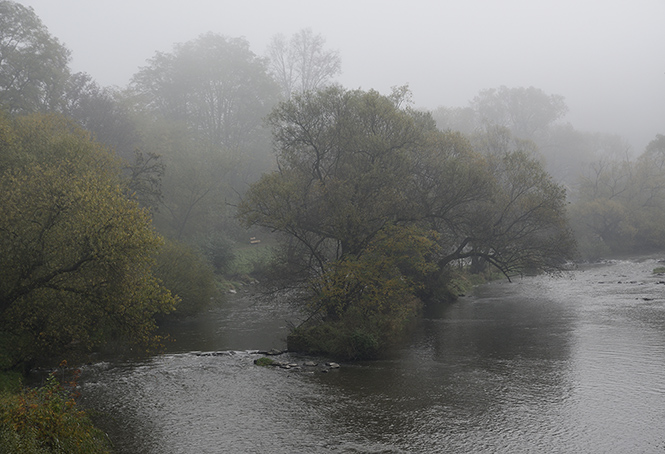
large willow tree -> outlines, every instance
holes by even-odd
[[[353,331],[347,335],[347,356],[364,356],[353,349],[359,343],[348,339],[361,337],[369,345],[381,345],[381,335],[398,326],[417,310],[414,297],[441,298],[449,265],[477,259],[497,267],[508,276],[528,269],[555,270],[572,251],[573,243],[565,221],[565,190],[555,184],[534,158],[522,150],[509,150],[491,155],[475,152],[463,135],[438,131],[429,115],[402,106],[406,92],[398,90],[387,98],[374,91],[348,91],[336,86],[313,93],[304,93],[279,106],[268,119],[272,127],[279,168],[253,185],[238,209],[246,225],[259,225],[284,234],[286,249],[284,256],[290,278],[299,277],[299,287],[309,289],[308,308],[313,319],[358,326],[376,343]]]

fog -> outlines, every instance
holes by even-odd
[[[340,51],[343,72],[336,80],[348,88],[376,89],[385,94],[394,86],[409,84],[416,107],[464,107],[482,88],[535,86],[550,94],[563,95],[570,110],[565,119],[578,129],[619,134],[628,140],[638,154],[657,133],[665,133],[665,34],[662,19],[665,15],[665,3],[661,0],[606,1],[550,0],[536,2],[525,0],[404,1],[368,0],[357,1],[255,0],[250,2],[209,0],[96,0],[21,0],[22,5],[31,6],[51,32],[72,51],[72,70],[87,72],[102,85],[126,86],[134,72],[158,51],[170,52],[174,43],[189,41],[208,31],[232,37],[246,37],[254,52],[262,56],[271,37],[279,32],[288,36],[306,27],[326,37],[326,47]]]

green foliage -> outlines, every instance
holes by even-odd
[[[665,136],[658,135],[635,161],[627,157],[615,158],[605,156],[590,165],[587,172],[578,184],[575,202],[570,208],[570,217],[587,259],[593,259],[608,253],[623,253],[631,251],[661,249],[665,247]]]
[[[1,0],[0,8],[0,108],[14,114],[53,110],[61,106],[66,83],[69,76],[68,64],[70,52],[55,38],[50,35],[47,29],[32,9],[13,1]]]
[[[655,274],[665,274],[665,267],[664,267],[660,266],[662,267],[657,267],[653,269],[652,273]]]
[[[274,360],[270,358],[266,357],[261,357],[254,361],[255,364],[259,366],[269,366],[274,364]]]
[[[479,257],[508,274],[518,273],[527,268],[546,270],[556,269],[574,253],[574,242],[565,220],[565,189],[555,183],[532,153],[533,143],[513,139],[509,132],[487,136],[480,154],[460,134],[437,132],[429,116],[399,107],[395,99],[374,92],[348,91],[333,87],[326,90],[295,97],[275,110],[269,119],[274,130],[280,168],[254,184],[239,206],[239,217],[248,225],[258,225],[282,232],[300,244],[307,255],[311,273],[320,274],[329,262],[345,257],[361,255],[374,235],[390,222],[415,225],[438,232],[442,254],[437,261],[441,269],[456,261]]]
[[[414,227],[388,226],[377,234],[363,254],[359,256],[348,256],[330,264],[327,271],[312,283],[317,295],[310,303],[310,310],[324,314],[325,320],[338,320],[351,310],[363,317],[370,317],[375,314],[382,314],[395,318],[397,324],[412,316],[417,306],[412,304],[413,294],[424,284],[424,277],[436,270],[436,265],[427,259],[436,249],[436,242],[424,232]]]
[[[22,386],[22,379],[23,377],[21,373],[17,371],[7,371],[5,372],[0,372],[0,395],[7,393],[15,393],[19,392]]]
[[[559,270],[564,263],[575,256],[575,241],[566,216],[566,191],[564,187],[554,182],[552,178],[544,169],[539,161],[526,151],[518,149],[514,151],[502,152],[487,157],[490,171],[491,196],[477,204],[476,209],[459,230],[464,236],[456,252],[445,257],[443,261],[467,257],[475,257],[495,266],[507,276],[523,273],[528,270],[553,271]]]
[[[483,284],[491,280],[493,275],[490,267],[485,273],[481,274],[471,273],[466,270],[451,271],[448,277],[448,288],[451,293],[456,296],[465,295],[472,291],[473,287],[479,285]]]
[[[0,189],[3,195],[0,201],[0,248],[0,336],[13,344],[10,362],[19,363],[73,350],[87,350],[117,337],[147,345],[153,341],[154,313],[172,311],[175,301],[151,274],[152,255],[161,245],[161,239],[152,229],[148,213],[126,197],[117,162],[83,131],[58,116],[35,115],[18,118],[11,123],[10,134],[3,142],[12,144],[4,151],[8,157],[0,177]]]
[[[195,314],[207,308],[217,296],[214,272],[204,256],[195,249],[184,244],[173,241],[167,241],[157,254],[154,275],[180,300],[175,311],[172,315],[178,317],[183,317]]]
[[[441,235],[443,250],[449,250],[438,260],[441,269],[470,260],[475,271],[481,271],[485,265],[492,265],[508,277],[533,269],[546,272],[559,270],[566,260],[573,258],[575,253],[575,242],[567,223],[566,212],[566,192],[563,186],[555,183],[535,154],[533,142],[515,139],[506,129],[495,129],[483,136],[475,136],[474,145],[483,152],[478,156],[471,153],[464,159],[448,159],[428,166],[436,176],[430,177],[431,187],[422,199],[430,215],[425,217]],[[447,176],[456,174],[456,179]]]
[[[199,242],[199,247],[204,255],[212,266],[216,273],[225,274],[229,272],[236,256],[234,251],[232,242],[225,237],[218,235],[209,235]]]
[[[401,189],[406,185],[410,168],[405,151],[423,141],[423,129],[432,128],[434,124],[422,125],[418,114],[398,109],[392,100],[375,92],[346,91],[337,86],[322,91],[298,95],[274,111],[270,118],[279,152],[280,170],[265,176],[253,186],[238,208],[239,216],[247,225],[258,225],[282,232],[298,240],[310,252],[312,265],[320,270],[327,261],[348,254],[355,255],[361,253],[373,235],[388,222],[396,220],[411,206]]]
[[[368,319],[356,314],[348,313],[344,318],[333,322],[300,326],[293,329],[287,337],[288,350],[306,352],[310,354],[329,356],[341,360],[357,360],[376,359],[386,355],[388,349],[402,339],[404,332],[403,325],[396,331],[394,321],[388,317],[378,315]]]
[[[309,290],[309,300],[303,305],[311,321],[299,331],[300,344],[310,344],[351,357],[367,355],[401,333],[404,326],[418,312],[419,298],[443,300],[452,295],[447,269],[474,260],[495,266],[507,276],[527,270],[558,270],[575,249],[565,218],[565,189],[555,183],[535,157],[533,143],[513,138],[507,130],[485,137],[481,154],[461,134],[437,131],[430,115],[401,106],[408,97],[408,88],[402,87],[386,98],[376,92],[348,91],[338,87],[301,94],[280,105],[269,117],[278,151],[279,168],[253,185],[238,207],[239,218],[248,226],[262,226],[283,234],[285,241],[277,260],[293,279],[282,286]],[[328,330],[328,335],[338,340],[332,346],[306,333]]]
[[[233,253],[234,257],[233,261],[229,264],[228,275],[232,276],[255,275],[259,276],[265,274],[265,270],[273,259],[274,255],[274,249],[271,245],[258,244],[254,245],[239,246],[235,248]]]
[[[52,374],[43,387],[35,389],[29,389],[16,394],[0,394],[0,452],[8,454],[77,454],[111,453],[111,449],[104,433],[94,427],[85,412],[78,407],[73,394],[65,390]]]
[[[436,267],[427,257],[437,249],[435,239],[416,228],[389,226],[378,233],[365,252],[359,257],[347,257],[330,264],[328,271],[312,283],[316,295],[308,301],[308,313],[319,315],[319,324],[310,324],[296,329],[289,338],[289,348],[330,355],[345,359],[365,359],[377,357],[389,346],[402,337],[405,327],[420,313],[421,305],[415,293],[424,286],[428,274],[436,271]]]
[[[184,122],[190,131],[197,131],[197,138],[201,140],[205,149],[214,150],[251,148],[261,136],[262,120],[276,102],[278,88],[267,73],[266,62],[251,52],[248,42],[243,38],[229,38],[209,32],[194,40],[175,45],[171,53],[159,52],[133,77],[132,86],[140,95],[149,110],[172,121]]]

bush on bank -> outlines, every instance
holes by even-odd
[[[156,263],[154,269],[154,274],[172,294],[178,298],[179,302],[174,311],[159,318],[181,318],[193,315],[208,308],[218,295],[213,268],[198,251],[188,245],[172,240],[167,240],[156,256]]]
[[[55,375],[51,375],[42,387],[12,393],[5,391],[0,394],[0,452],[7,454],[102,454],[112,453],[110,443],[103,432],[94,427],[86,413],[78,407],[75,398],[76,377],[64,386],[56,379]]]

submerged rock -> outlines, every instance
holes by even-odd
[[[295,362],[279,361],[269,357],[264,356],[254,360],[254,364],[261,366],[268,366],[288,370],[313,370],[310,368],[316,367],[320,364],[310,360],[302,362],[301,364]],[[333,362],[326,362],[320,369],[321,372],[326,373],[333,369],[340,369],[340,364]],[[266,352],[257,352],[261,354],[266,354]]]
[[[192,352],[197,356],[209,357],[214,356],[231,356],[236,354],[236,352],[232,351],[213,351],[211,352]]]
[[[258,354],[272,356],[277,356],[286,353],[286,351],[275,349],[271,349],[266,351],[260,351],[262,350],[255,352]]]

